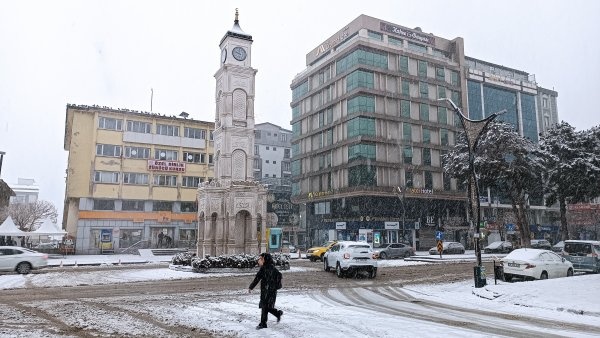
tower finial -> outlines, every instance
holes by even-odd
[[[239,16],[238,8],[236,8],[235,11],[235,19],[234,23],[237,24],[239,23],[238,15]]]

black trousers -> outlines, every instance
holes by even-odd
[[[268,314],[269,313],[277,317],[279,315],[279,311],[275,308],[270,308],[265,307],[261,308],[261,320],[260,324],[266,326]]]

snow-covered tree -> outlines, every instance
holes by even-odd
[[[34,231],[43,221],[43,219],[50,219],[55,223],[58,216],[56,207],[51,202],[39,200],[32,203],[17,203],[11,204],[3,210],[3,218],[6,218],[9,214],[18,228],[24,231]]]
[[[540,193],[542,165],[535,155],[537,149],[535,144],[515,132],[512,125],[504,122],[493,121],[489,124],[487,129],[480,138],[474,158],[474,167],[478,177],[479,187],[489,187],[496,190],[511,201],[512,207],[521,236],[521,246],[530,246],[530,231],[527,219],[526,207],[528,195]],[[457,140],[455,148],[446,155],[444,171],[467,185],[469,177],[468,150],[465,136],[461,135]]]
[[[563,240],[576,238],[576,232],[572,225],[567,225],[566,214],[567,203],[587,202],[600,195],[600,129],[596,127],[589,130],[577,132],[571,125],[563,121],[542,135],[540,141],[540,154],[545,168],[544,181],[544,188],[546,195],[546,205],[550,206],[558,202],[560,211],[561,235]]]

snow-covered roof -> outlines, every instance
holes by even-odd
[[[63,235],[67,232],[61,229],[58,229],[57,225],[50,220],[46,219],[39,228],[29,234],[42,235]]]
[[[23,232],[22,230],[18,229],[14,222],[10,216],[8,216],[8,217],[0,226],[0,236],[22,236],[27,234],[27,232]]]

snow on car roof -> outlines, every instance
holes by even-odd
[[[546,252],[550,252],[547,250],[540,249],[520,248],[522,249],[517,249],[508,254],[504,259],[505,260],[509,259],[516,260],[523,260],[532,259],[536,257],[541,253]]]

